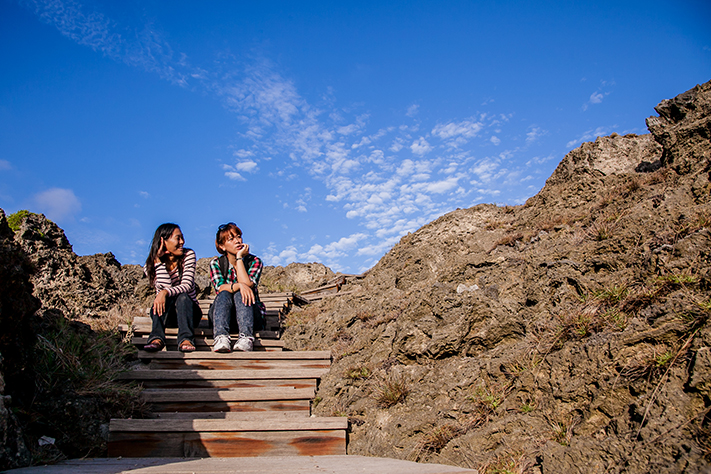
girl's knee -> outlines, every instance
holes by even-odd
[[[187,293],[181,293],[177,296],[176,301],[176,302],[180,303],[184,303],[187,300],[191,302],[193,301]]]

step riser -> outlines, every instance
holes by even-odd
[[[135,433],[111,433],[108,449],[110,457],[242,457],[265,456],[285,456],[294,455],[305,456],[328,455],[346,455],[346,438],[344,430],[326,430],[324,431],[277,432],[244,432],[240,433],[220,432],[186,433]]]
[[[261,411],[257,412],[204,412],[200,413],[184,412],[175,412],[171,413],[167,412],[159,413],[151,417],[153,419],[168,420],[197,419],[206,420],[204,419],[215,420],[257,420],[261,421],[265,420],[294,419],[302,419],[311,417],[309,411],[302,410],[298,411],[292,411],[270,412]],[[111,426],[113,426],[114,420],[111,420]]]
[[[330,366],[330,362],[307,361],[293,360],[228,360],[222,361],[213,359],[212,360],[186,359],[184,360],[152,360],[146,367],[152,370],[228,370],[236,369],[259,370],[311,369],[328,369]]]
[[[317,383],[315,379],[311,380],[296,379],[292,380],[285,380],[205,380],[183,381],[178,380],[172,381],[168,380],[156,381],[144,381],[138,382],[146,389],[172,389],[213,388],[282,388],[311,389],[315,391],[317,387]]]
[[[150,403],[149,406],[153,412],[193,412],[197,413],[212,412],[265,412],[272,411],[276,412],[283,411],[303,411],[310,413],[310,400],[289,400],[287,401],[242,401],[234,402],[230,401],[208,402],[178,402]]]

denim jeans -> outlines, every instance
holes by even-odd
[[[198,324],[202,316],[200,308],[190,297],[187,293],[181,293],[174,296],[167,296],[165,306],[165,312],[159,316],[154,314],[152,307],[150,313],[152,321],[152,329],[148,340],[150,342],[156,339],[160,339],[165,344],[165,327],[178,327],[178,336],[177,338],[179,346],[186,339],[193,343],[194,326]]]
[[[215,298],[209,317],[213,328],[213,333],[214,337],[230,334],[230,329],[238,329],[239,333],[249,337],[253,337],[254,313],[255,305],[245,305],[242,301],[241,293],[238,291],[231,293],[227,291],[220,291]]]

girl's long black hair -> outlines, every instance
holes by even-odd
[[[155,268],[155,260],[161,245],[161,238],[168,241],[175,229],[179,229],[178,224],[168,223],[164,223],[156,229],[152,242],[149,254],[146,260],[145,269],[150,282],[151,286],[155,286],[156,273]],[[179,274],[182,275],[183,269],[184,254],[178,261]]]

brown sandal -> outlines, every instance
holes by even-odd
[[[196,350],[196,349],[192,342],[186,339],[180,344],[179,350],[182,352],[192,352]]]
[[[165,345],[161,339],[155,339],[151,341],[148,344],[144,345],[143,350],[149,352],[155,352],[159,351],[163,349]]]

